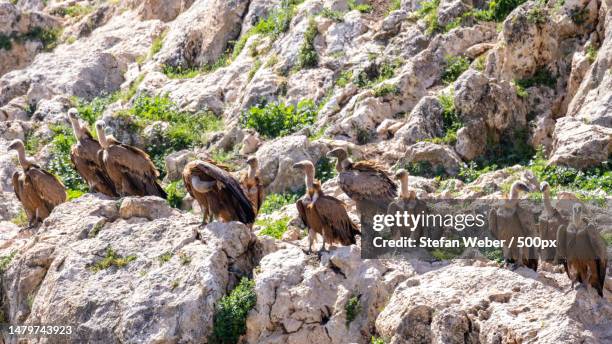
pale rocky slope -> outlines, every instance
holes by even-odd
[[[289,229],[284,242],[254,235],[242,224],[198,226],[199,217],[187,211],[192,205],[186,199],[181,212],[154,198],[111,200],[90,194],[59,206],[32,237],[10,222],[21,210],[8,180],[17,167],[13,155],[5,152],[9,140],[39,138],[42,143],[35,157],[44,164],[52,158],[53,125],[66,122],[65,114],[78,98],[87,101],[119,91],[123,95],[107,106],[102,116],[118,139],[145,148],[164,135],[164,123],[154,123],[139,131],[130,130],[131,119],[122,114],[141,95],[166,95],[184,111],[198,114],[207,109],[224,120],[224,126],[198,147],[173,154],[166,161],[167,183],[176,179],[188,159],[226,151],[234,155],[231,161],[241,165],[246,154],[255,154],[261,162],[263,180],[269,194],[299,190],[304,180],[289,169],[298,159],[317,161],[333,147],[348,146],[354,158],[377,158],[391,168],[398,163],[424,162],[452,177],[498,142],[520,142],[543,149],[549,163],[585,169],[608,160],[612,147],[612,6],[611,0],[527,1],[500,23],[469,20],[455,28],[429,34],[427,21],[414,15],[420,1],[401,1],[399,8],[389,12],[390,1],[371,1],[375,9],[369,14],[350,9],[347,0],[309,0],[298,3],[286,30],[274,34],[252,34],[251,28],[287,1],[277,0],[210,0],[80,1],[0,0],[0,41],[10,39],[10,49],[0,46],[0,257],[12,256],[2,276],[1,313],[9,322],[82,323],[73,342],[201,343],[210,337],[215,304],[245,275],[254,278],[257,303],[246,320],[246,343],[366,343],[375,335],[390,343],[602,343],[612,340],[612,296],[607,290],[603,300],[591,290],[572,290],[564,274],[549,272],[507,271],[486,260],[436,262],[361,260],[359,246],[344,247],[318,258],[304,254],[305,243],[295,228]],[[293,103],[309,98],[320,106],[315,124],[285,137],[267,140],[240,127],[240,114],[262,101]],[[510,182],[525,177],[525,168],[519,166],[486,173],[470,184],[461,181],[414,177],[410,182],[422,197],[500,197]],[[440,0],[436,21],[442,28],[472,8],[486,8],[484,2]],[[455,141],[430,140],[446,134],[443,98],[450,99],[461,122]],[[317,30],[312,45],[318,61],[316,67],[299,69],[300,50],[312,25]],[[452,84],[443,82],[449,56],[466,56],[470,65]],[[135,256],[126,266],[93,271],[92,266],[106,255],[109,247],[122,257]],[[517,91],[516,81],[528,79],[545,69],[555,77],[527,88],[526,96]],[[345,303],[358,294],[362,311],[347,327]],[[243,49],[218,68],[203,68],[226,59],[226,48],[246,36]],[[164,68],[205,69],[188,78],[169,78]],[[294,207],[290,205],[268,216],[275,219],[287,216],[299,227]],[[325,184],[327,190],[346,201],[332,179]],[[171,259],[162,263],[158,256],[170,251]],[[40,32],[56,34],[57,45]],[[357,86],[359,75],[367,79],[366,87]],[[386,67],[393,70],[386,78],[378,77]],[[332,16],[321,14],[324,8],[334,11]],[[603,231],[610,233],[612,224],[605,224]],[[380,93],[385,84],[392,92]]]

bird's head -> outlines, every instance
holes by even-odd
[[[545,181],[540,184],[540,192],[545,193],[550,191],[550,186],[548,182]]]
[[[572,209],[573,219],[575,223],[579,223],[580,222],[582,218],[583,208],[581,204],[579,203],[577,203],[573,205]]]
[[[68,118],[71,122],[74,121],[78,121],[79,119],[78,114],[78,110],[75,108],[70,108],[68,111]]]
[[[344,148],[340,147],[333,149],[326,154],[326,157],[329,158],[335,158],[341,161],[346,160],[344,159],[348,158],[348,154],[346,150]]]
[[[15,150],[19,151],[21,150],[25,150],[25,148],[24,144],[21,140],[17,139],[11,142],[8,147],[10,151],[11,150]]]
[[[408,177],[409,177],[409,173],[404,169],[399,169],[395,174],[395,176],[394,176],[396,180],[401,181]]]
[[[518,195],[518,192],[529,192],[533,191],[523,182],[521,181],[517,181],[513,183],[511,187],[511,193],[517,195]]]
[[[249,166],[254,169],[256,169],[258,166],[258,159],[254,156],[250,156],[246,161]]]
[[[315,170],[314,165],[311,161],[307,160],[304,160],[294,164],[293,167],[295,169],[301,171],[306,174],[312,173],[313,176]]]

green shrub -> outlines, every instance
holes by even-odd
[[[82,99],[77,98],[73,99],[73,103],[76,107],[78,111],[80,117],[92,125],[101,117],[108,106],[118,100],[119,96],[118,93],[107,94],[103,94],[99,96],[94,98],[89,102]]]
[[[43,142],[43,141],[40,137],[35,134],[33,129],[27,132],[26,131],[25,137],[24,144],[26,152],[30,155],[36,155],[39,150],[46,142]]]
[[[356,1],[354,0],[348,0],[348,5],[350,10],[356,10],[362,13],[368,13],[372,12],[373,8],[372,5],[368,4],[356,4]]]
[[[484,174],[494,171],[498,167],[494,164],[480,168],[474,161],[470,161],[465,167],[461,167],[458,174],[458,178],[466,183],[470,183],[474,181]]]
[[[411,175],[420,176],[428,178],[442,177],[446,177],[448,176],[443,166],[441,165],[436,165],[435,167],[428,161],[422,160],[424,161],[417,161],[409,162],[401,161],[396,167],[406,169]]]
[[[546,23],[548,14],[545,8],[541,5],[536,5],[529,10],[527,14],[527,21],[533,24],[540,25]]]
[[[256,221],[256,225],[263,227],[263,228],[259,233],[259,235],[266,235],[277,239],[281,239],[282,235],[286,232],[288,223],[289,223],[290,219],[289,217],[284,217],[277,220],[265,219],[261,219]]]
[[[19,227],[23,227],[27,226],[29,221],[27,215],[23,209],[21,208],[16,216],[14,217],[10,220],[11,222]]]
[[[390,5],[388,11],[388,13],[392,12],[401,8],[401,0],[391,0]]]
[[[0,274],[4,273],[7,269],[9,265],[18,252],[16,251],[12,251],[11,253],[5,256],[1,256],[0,259]]]
[[[456,258],[460,256],[463,252],[463,248],[461,247],[453,247],[451,248],[438,248],[434,249],[430,252],[432,256],[433,257],[438,260],[442,261],[443,260],[451,260]]]
[[[196,76],[200,73],[199,69],[179,66],[163,65],[162,71],[165,75],[172,79],[185,79],[192,78]]]
[[[602,236],[607,245],[608,246],[612,246],[612,233],[604,233]],[[0,267],[0,271],[2,270]]]
[[[157,258],[160,265],[166,264],[165,263],[170,261],[173,255],[173,253],[169,251],[163,253]]]
[[[441,0],[429,0],[421,3],[419,8],[416,13],[417,18],[421,19],[425,22],[426,28],[426,34],[431,35],[440,31],[441,29],[440,25],[438,21],[438,8]]]
[[[164,189],[167,194],[167,200],[170,205],[175,208],[180,208],[182,201],[187,194],[182,178],[181,180],[174,181],[168,184]]]
[[[262,63],[260,59],[257,59],[249,71],[248,76],[248,80],[250,81],[252,80],[254,76],[260,68]]]
[[[470,67],[470,62],[468,58],[461,56],[447,56],[445,59],[445,67],[442,73],[442,81],[447,85],[453,82]]]
[[[483,72],[485,68],[485,66],[486,54],[482,54],[475,59],[474,64],[475,69],[481,72]]]
[[[362,309],[362,307],[360,301],[360,295],[357,296],[353,295],[347,302],[345,305],[346,317],[346,326],[348,327],[353,320],[358,316]]]
[[[333,178],[337,175],[337,171],[336,171],[334,162],[330,159],[323,155],[317,162],[315,169],[316,170],[315,174],[315,178],[322,183],[328,180]]]
[[[165,38],[165,31],[163,34],[153,39],[152,44],[149,51],[149,57],[153,57],[154,56],[162,49],[164,40]]]
[[[58,40],[61,34],[61,29],[46,29],[39,27],[33,27],[29,32],[22,36],[22,39],[29,40],[39,40],[43,45],[43,51],[49,51],[53,49],[57,46]]]
[[[500,264],[504,261],[503,253],[501,248],[497,248],[492,247],[488,248],[481,248],[479,249],[487,259],[494,261]]]
[[[85,191],[81,190],[67,189],[66,191],[67,195],[67,199],[68,201],[79,198],[85,194]]]
[[[586,49],[586,56],[588,60],[591,64],[595,62],[596,58],[597,58],[598,50],[594,45],[589,45]]]
[[[73,17],[81,17],[86,15],[92,12],[94,8],[95,7],[89,6],[82,6],[78,4],[68,6],[64,8],[60,8],[56,11],[54,11],[54,15]]]
[[[337,22],[341,22],[343,21],[344,13],[337,11],[332,10],[326,7],[320,12],[320,15],[326,18],[333,20]]]
[[[368,68],[361,71],[353,78],[353,82],[358,86],[363,88],[372,86],[378,84],[395,76],[395,72],[402,64],[402,60],[398,59],[391,61],[382,61],[379,65],[373,64]]]
[[[274,194],[267,195],[263,203],[260,208],[259,213],[264,214],[269,214],[281,209],[287,205],[295,203],[300,197],[300,195],[292,193],[279,194],[273,193]]]
[[[282,103],[274,103],[256,106],[252,107],[241,115],[240,122],[243,127],[255,129],[261,135],[268,138],[273,138],[290,134],[299,130],[304,127],[313,124],[317,117],[317,107],[312,100],[302,100],[295,106]]]
[[[456,138],[457,132],[463,125],[463,124],[455,108],[454,103],[454,96],[451,92],[450,94],[442,94],[437,97],[443,109],[442,115],[443,119],[443,128],[445,133],[443,137],[430,139],[426,140],[434,143],[441,144],[445,144],[452,145],[456,143]]]
[[[213,331],[209,341],[210,343],[223,344],[236,344],[238,340],[246,331],[246,319],[249,311],[256,305],[257,297],[254,290],[255,282],[244,277],[236,288],[220,300],[216,308],[213,320]]]
[[[528,78],[517,80],[515,80],[515,84],[523,88],[523,89],[527,89],[534,86],[545,86],[554,89],[556,85],[556,77],[548,69],[544,68],[539,68],[534,74],[534,75]]]
[[[151,123],[157,121],[163,121],[169,124],[167,131],[163,135],[163,140],[153,140],[146,148],[147,152],[162,176],[165,175],[165,157],[170,153],[184,149],[192,148],[198,145],[203,144],[207,137],[207,133],[221,129],[223,125],[222,120],[211,112],[204,112],[192,114],[180,111],[175,103],[166,95],[152,97],[147,95],[143,95],[134,99],[132,107],[128,110],[127,114],[131,115],[136,121],[138,126],[142,128]]]
[[[231,56],[233,60],[241,53],[249,38],[256,34],[259,34],[271,37],[275,40],[275,39],[288,30],[295,11],[295,7],[304,0],[282,0],[281,4],[265,18],[259,20],[258,23],[243,35],[235,42]]]
[[[341,72],[337,80],[336,81],[336,85],[340,87],[344,87],[350,82],[353,77],[353,74],[351,70],[346,70]]]
[[[318,63],[318,56],[314,45],[314,41],[318,33],[317,25],[315,19],[311,17],[309,20],[307,29],[304,35],[304,39],[298,53],[298,62],[297,67],[300,69],[316,67]]]
[[[373,89],[373,95],[376,97],[382,97],[393,94],[399,94],[400,90],[398,86],[394,84],[387,83],[382,85],[378,86]]]
[[[73,134],[71,129],[65,125],[55,125],[50,127],[54,135],[51,144],[51,148],[52,156],[47,165],[48,170],[56,175],[57,175],[67,188],[70,195],[74,196],[78,195],[77,191],[85,192],[88,191],[88,186],[76,171],[70,157],[71,147],[76,143],[76,139]]]
[[[382,338],[373,336],[371,338],[371,344],[385,344],[385,342]]]
[[[0,33],[0,49],[3,49],[7,51],[11,50],[12,46],[12,41],[11,37],[7,36],[7,35]]]
[[[480,20],[501,22],[517,7],[526,2],[526,0],[493,0],[488,3],[488,9],[484,10],[475,10],[474,13],[475,18]]]
[[[108,268],[115,266],[119,268],[124,267],[132,261],[136,260],[137,256],[135,255],[131,255],[124,257],[117,254],[110,246],[106,252],[106,256],[101,260],[97,262],[90,266],[90,270],[95,273]]]
[[[231,52],[227,51],[225,53],[220,56],[217,60],[212,63],[207,64],[201,67],[200,70],[203,73],[209,73],[214,71],[220,68],[227,66],[231,63],[230,57],[230,53]]]

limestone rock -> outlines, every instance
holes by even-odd
[[[552,155],[549,160],[550,163],[575,167],[580,168],[585,168],[596,165],[607,160],[612,150],[611,139],[612,141],[612,128],[607,128],[602,126],[585,123],[577,119],[567,117],[558,120],[555,127]]]
[[[119,209],[119,214],[121,218],[127,220],[134,217],[145,218],[150,221],[156,219],[167,218],[173,215],[176,215],[176,211],[172,209],[164,199],[154,196],[147,196],[145,197],[127,197],[122,199],[120,208]]]

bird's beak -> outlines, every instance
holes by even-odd
[[[328,158],[336,158],[336,154],[337,150],[335,149],[330,151],[326,154],[327,159]]]
[[[293,165],[292,168],[295,169],[303,169],[304,167],[305,166],[301,163],[297,163]]]

